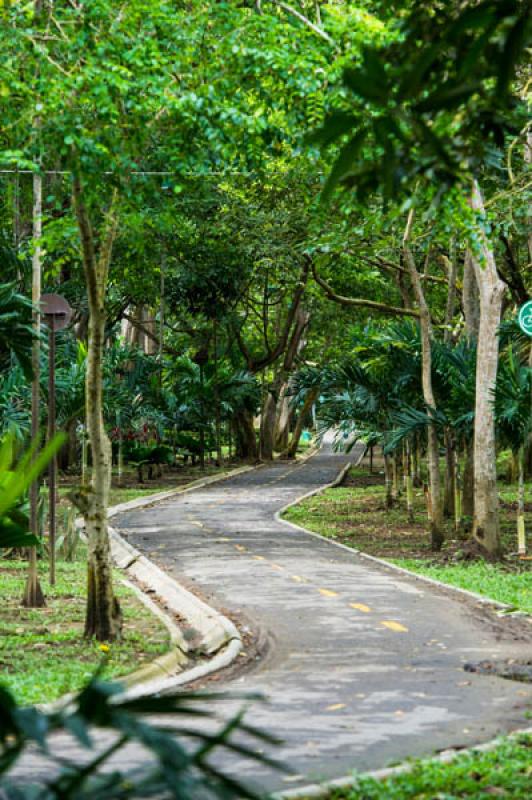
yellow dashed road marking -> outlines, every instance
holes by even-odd
[[[220,543],[225,542],[231,542],[231,539],[226,537],[222,537],[215,540]]]
[[[328,711],[336,711],[342,709],[346,707],[346,704],[342,703],[339,703],[328,706],[325,710]]]
[[[319,588],[319,592],[324,596],[329,597],[334,597],[338,596],[338,593],[334,591],[327,589],[323,588]]]
[[[270,561],[270,566],[275,569],[284,571],[285,568],[282,566],[278,564],[271,562]]]
[[[304,583],[308,580],[298,575],[292,575],[291,578],[295,581],[299,583]]]
[[[259,555],[255,555],[254,554],[253,559],[261,561],[264,561],[265,559],[265,557]]]
[[[408,628],[399,623],[395,621],[381,621],[381,625],[382,625],[393,631],[398,632],[408,632]]]
[[[349,603],[350,607],[357,610],[367,613],[371,611],[370,607],[362,603]]]

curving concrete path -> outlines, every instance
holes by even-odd
[[[275,512],[304,493],[331,482],[347,460],[326,447],[304,464],[277,463],[163,502],[154,507],[119,515],[113,523],[132,544],[215,606],[246,620],[268,644],[267,651],[250,671],[222,676],[212,687],[263,693],[269,701],[252,705],[248,720],[285,739],[281,748],[274,752],[297,773],[289,778],[234,757],[234,771],[265,789],[287,789],[359,770],[377,768],[410,756],[426,755],[451,746],[465,746],[494,737],[497,733],[526,725],[524,713],[532,700],[532,689],[524,684],[462,671],[465,661],[531,656],[527,624],[498,618],[478,602],[437,588],[384,567],[275,519]]]

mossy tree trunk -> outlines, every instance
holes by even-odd
[[[237,458],[243,459],[256,460],[258,457],[258,450],[252,411],[246,410],[238,410],[233,418],[232,423],[235,438],[236,454]]]
[[[318,397],[319,393],[319,388],[309,389],[305,398],[303,406],[296,421],[296,422],[290,443],[283,455],[288,458],[295,458],[297,450],[306,419],[311,410],[314,403]]]
[[[102,641],[112,641],[119,635],[121,627],[121,617],[119,605],[114,595],[107,518],[107,512],[111,472],[111,445],[105,429],[103,415],[103,384],[102,371],[105,341],[105,301],[108,272],[117,225],[116,196],[112,199],[99,251],[96,255],[94,236],[80,178],[75,175],[73,184],[74,204],[80,235],[89,311],[86,386],[86,422],[92,457],[92,473],[90,487],[86,494],[83,508],[88,546],[88,574],[85,636]]]
[[[471,254],[480,295],[480,318],[477,353],[475,419],[474,428],[474,496],[475,500],[473,534],[480,547],[491,557],[497,557],[501,554],[496,467],[495,416],[493,396],[497,375],[499,348],[498,330],[500,323],[505,285],[498,276],[493,249],[490,245],[484,227],[485,214],[483,201],[479,186],[475,180],[472,197],[472,208],[479,214],[479,253]]]

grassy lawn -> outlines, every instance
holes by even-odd
[[[126,467],[120,483],[114,469],[110,494],[110,505],[114,505],[151,494],[175,489],[202,478],[222,473],[235,468],[240,464],[228,461],[218,468],[214,463],[207,463],[203,471],[199,465],[186,465],[170,468],[166,468],[161,476],[149,478],[146,476],[142,484],[138,479],[137,471],[130,467]],[[61,475],[60,481],[59,494],[63,497],[80,484],[80,475]],[[66,507],[70,505],[65,500],[61,503]]]
[[[86,572],[84,553],[81,549],[74,563],[58,561],[56,586],[51,587],[46,576],[46,562],[40,562],[39,569],[42,587],[47,600],[47,607],[40,609],[27,609],[19,606],[24,586],[26,565],[21,560],[0,560],[0,593],[2,600],[0,611],[0,657],[1,681],[11,689],[20,702],[31,703],[50,701],[81,686],[94,671],[104,656],[98,643],[84,640],[83,635]],[[169,636],[166,627],[148,611],[132,592],[121,584],[117,573],[115,586],[124,617],[123,639],[110,645],[105,676],[115,678],[126,675],[168,650]]]
[[[443,764],[429,760],[417,761],[412,771],[406,774],[396,776],[380,782],[369,778],[359,778],[352,789],[333,793],[330,799],[359,800],[392,800],[392,798],[408,800],[461,800],[466,797],[475,800],[491,800],[495,797],[519,800],[529,798],[532,775],[532,735],[523,735],[509,738],[491,752],[467,754],[459,757],[451,763]]]
[[[295,523],[354,548],[388,560],[415,571],[532,613],[532,563],[515,557],[516,543],[514,499],[516,490],[511,486],[505,486],[502,492],[501,519],[503,544],[506,554],[501,563],[491,564],[470,557],[466,539],[459,538],[448,523],[447,540],[440,553],[432,553],[429,547],[425,501],[421,490],[415,490],[415,522],[408,522],[404,495],[390,511],[385,511],[383,477],[377,474],[372,475],[363,467],[351,469],[345,485],[309,498],[286,512],[285,517]]]

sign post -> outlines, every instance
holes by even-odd
[[[527,336],[532,337],[532,301],[528,301],[520,307],[518,315],[518,323],[520,328]],[[520,496],[520,503],[523,507],[520,511],[518,519],[518,554],[524,556],[526,553],[526,538],[524,518],[524,496]],[[524,469],[521,462],[520,470]],[[524,495],[524,489],[521,489],[522,495]],[[523,458],[522,453],[520,453],[520,459]],[[522,483],[522,476],[519,481]]]

